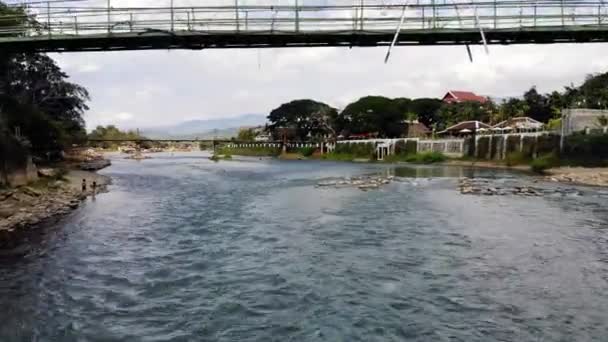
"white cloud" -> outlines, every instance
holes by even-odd
[[[72,80],[88,88],[92,94],[91,109],[85,117],[89,128],[99,124],[115,123],[127,127],[144,127],[178,123],[193,118],[217,118],[249,113],[266,113],[286,101],[297,98],[313,98],[341,107],[358,98],[369,94],[396,97],[440,97],[449,89],[470,90],[481,94],[501,97],[519,95],[535,84],[542,93],[561,89],[565,85],[581,83],[587,74],[608,71],[608,46],[603,44],[492,46],[488,57],[479,46],[473,47],[474,63],[470,63],[464,47],[400,47],[395,49],[388,64],[382,63],[387,48],[310,48],[257,50],[253,49],[236,50],[100,52],[52,54],[70,75]]]

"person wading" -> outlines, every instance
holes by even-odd
[[[87,186],[86,179],[83,179],[82,182],[82,192],[85,192],[87,190]]]

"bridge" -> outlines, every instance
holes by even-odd
[[[293,47],[419,45],[526,44],[589,42],[608,42],[608,6],[604,0],[541,0],[533,1],[511,0],[322,0],[300,0],[280,1],[262,0],[253,2],[248,0],[218,0],[216,6],[205,5],[208,1],[198,0],[158,0],[155,7],[114,7],[111,0],[12,0],[9,7],[20,8],[32,18],[23,22],[24,15],[0,16],[0,50],[23,52],[31,51],[48,52],[166,49],[261,48]]]

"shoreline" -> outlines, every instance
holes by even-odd
[[[10,189],[0,190],[0,249],[13,247],[20,237],[45,225],[56,221],[69,214],[79,207],[86,198],[93,195],[90,186],[94,180],[98,184],[96,194],[107,192],[111,181],[110,177],[98,174],[93,171],[86,171],[71,169],[59,180],[54,180],[50,178],[44,179],[44,183],[37,183]],[[83,192],[81,188],[82,179],[87,179],[87,191]]]

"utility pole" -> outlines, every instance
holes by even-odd
[[[298,0],[295,0],[295,31],[298,32],[299,32],[299,5]]]
[[[175,31],[174,30],[174,1],[172,0],[170,2],[170,6],[171,24],[171,32]]]
[[[238,32],[240,31],[239,14],[239,0],[235,0],[235,13],[236,27],[236,31]]]
[[[107,31],[109,36],[111,33],[111,27],[110,22],[111,24],[111,0],[107,0]]]

